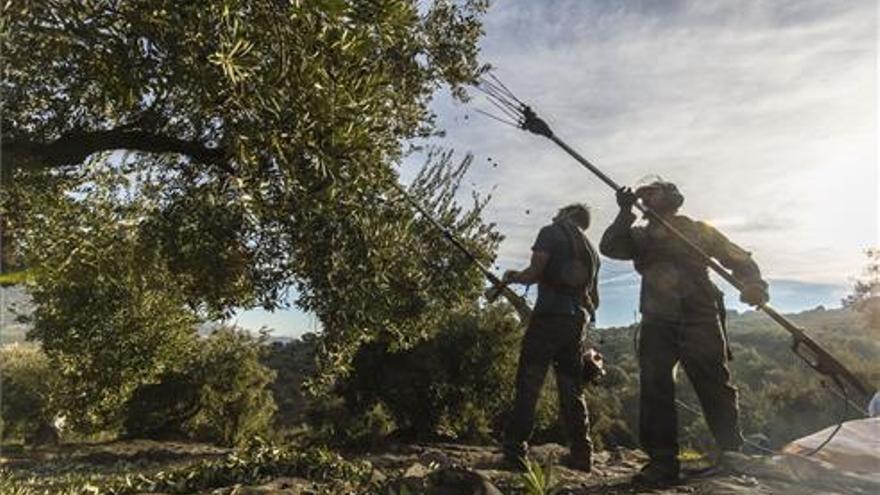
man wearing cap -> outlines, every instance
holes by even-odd
[[[583,234],[590,224],[590,211],[584,204],[574,204],[561,208],[552,223],[541,229],[533,246],[530,265],[522,271],[508,271],[503,278],[504,283],[538,284],[538,297],[522,343],[516,380],[516,394],[510,421],[505,431],[504,456],[507,463],[522,468],[534,424],[536,404],[548,369],[552,363],[555,372],[560,404],[560,414],[565,424],[570,443],[570,454],[566,462],[570,467],[587,472],[591,470],[592,445],[589,434],[589,421],[584,394],[584,330],[588,317],[592,318],[598,305],[597,276],[600,261],[595,249]]]
[[[724,326],[722,293],[709,279],[706,263],[668,229],[649,217],[646,225],[633,227],[636,217],[632,209],[637,199],[728,269],[745,285],[740,300],[758,307],[768,301],[767,286],[750,254],[733,243],[712,226],[677,213],[685,199],[673,183],[658,180],[635,190],[623,188],[616,193],[620,212],[601,238],[600,251],[609,258],[633,261],[635,269],[642,277],[640,300],[642,319],[639,338],[640,394],[639,437],[651,460],[636,477],[636,481],[653,484],[674,483],[679,474],[674,366],[680,362],[699,398],[707,422],[721,452],[739,451],[743,442],[738,423],[737,390],[732,386],[727,362],[729,353]]]

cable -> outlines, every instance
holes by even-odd
[[[829,444],[836,435],[841,429],[846,418],[846,411],[848,403],[847,392],[845,387],[838,385],[842,392],[844,400],[842,406],[838,423],[836,427],[824,441],[813,450],[805,454],[807,457],[811,457],[819,452],[828,444]],[[827,386],[823,383],[823,387],[827,388]]]

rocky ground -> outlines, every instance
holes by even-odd
[[[552,482],[559,494],[636,494],[645,493],[668,494],[685,493],[702,494],[796,494],[800,495],[845,493],[868,494],[880,493],[880,468],[872,475],[839,472],[832,467],[806,458],[789,456],[767,457],[742,456],[734,472],[704,476],[697,474],[709,465],[707,460],[695,460],[685,463],[685,467],[692,475],[677,486],[655,489],[634,485],[630,480],[646,459],[640,451],[621,450],[597,453],[594,472],[590,475],[569,469],[555,462],[565,454],[565,449],[558,445],[551,444],[533,448],[532,457],[541,466],[550,466]],[[493,484],[502,493],[521,493],[521,475],[502,469],[500,452],[497,448],[454,445],[431,445],[427,446],[401,446],[392,451],[366,457],[379,470],[405,471],[404,479],[414,490],[410,493],[491,493],[486,491],[463,491],[464,484],[459,484],[461,491],[443,490],[455,486],[456,467],[465,468]]]
[[[741,457],[734,471],[710,476],[693,475],[679,485],[658,489],[635,485],[629,480],[645,460],[639,451],[623,450],[601,452],[595,456],[595,471],[590,475],[568,469],[557,462],[566,452],[561,446],[550,444],[533,448],[532,458],[550,478],[551,494],[798,494],[880,494],[880,465],[874,474],[845,473],[821,462],[802,457],[786,456]],[[499,449],[495,447],[447,444],[389,446],[379,452],[346,456],[354,460],[369,462],[383,495],[424,494],[442,495],[511,494],[525,493],[523,475],[503,468]],[[69,475],[73,473],[114,473],[166,469],[206,459],[219,458],[229,453],[226,449],[196,444],[166,442],[133,441],[60,447],[38,451],[7,449],[0,456],[0,467],[7,473],[25,473],[31,477]],[[217,494],[311,494],[322,488],[322,484],[299,478],[279,478],[257,486],[231,486],[206,492]],[[685,463],[686,468],[694,472],[707,466],[707,461],[696,459]]]

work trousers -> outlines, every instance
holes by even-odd
[[[675,399],[674,366],[680,362],[693,386],[701,404],[705,418],[719,448],[723,450],[739,450],[743,442],[738,423],[737,389],[731,385],[730,374],[727,364],[727,342],[719,321],[683,322],[667,321],[646,316],[642,321],[639,342],[640,386],[640,442],[651,458],[658,461],[671,461],[678,455],[677,418]]]
[[[553,364],[558,390],[560,415],[566,427],[572,458],[580,460],[588,460],[592,453],[592,445],[589,435],[589,419],[584,393],[582,353],[584,342],[585,317],[576,316],[534,315],[531,319],[522,343],[516,380],[516,394],[511,418],[505,433],[504,449],[507,456],[517,458],[525,457],[534,424],[536,406],[549,366]]]

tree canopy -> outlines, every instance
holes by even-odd
[[[397,167],[413,139],[438,134],[429,105],[436,91],[447,87],[457,99],[467,98],[463,88],[484,70],[476,58],[486,0],[449,1],[237,0],[185,3],[164,0],[35,2],[7,2],[2,9],[3,63],[2,220],[5,270],[28,266],[38,307],[34,334],[42,338],[69,329],[68,315],[91,305],[104,305],[107,314],[122,315],[108,306],[116,283],[132,288],[126,297],[151,313],[162,305],[187,308],[200,318],[222,317],[241,307],[280,308],[295,287],[298,306],[319,316],[326,333],[325,352],[330,366],[343,366],[356,343],[382,336],[405,345],[425,335],[437,310],[476,296],[481,279],[401,201],[395,201],[390,183],[397,180]],[[411,190],[484,258],[490,259],[500,236],[480,219],[483,199],[464,209],[453,198],[469,161],[459,166],[449,154],[435,154]],[[83,291],[94,299],[61,300],[72,291]],[[162,304],[148,299],[162,292]]]

